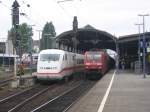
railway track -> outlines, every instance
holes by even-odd
[[[14,111],[18,108],[22,106],[23,104],[31,99],[37,95],[40,94],[45,91],[52,86],[47,86],[39,85],[37,86],[36,86],[32,88],[21,92],[8,97],[1,100],[0,101],[0,112],[10,112]]]
[[[63,84],[61,82],[61,84],[59,83],[48,86],[49,85],[38,85],[33,88],[26,90],[23,91],[5,98],[1,100],[0,101],[0,112],[23,112],[38,111],[41,107],[44,108],[43,105],[50,101],[54,100],[55,98],[55,104],[54,102],[49,105],[58,105],[56,103],[57,101],[57,103],[61,101],[61,105],[66,105],[62,108],[64,109],[69,108],[69,106],[73,104],[84,92],[88,90],[87,88],[90,88],[92,84],[91,84],[86,81],[71,81],[71,82]],[[52,109],[52,106],[50,106],[49,108],[45,107],[49,110],[48,111]],[[56,112],[59,112],[58,107],[56,106]],[[66,101],[69,103],[67,103],[65,102],[67,97],[70,99]],[[64,100],[62,97],[65,95]],[[35,109],[35,107],[38,108],[39,108],[39,109]],[[69,94],[72,93],[71,95]],[[44,111],[43,109],[41,110]],[[74,96],[73,94],[74,92]],[[58,99],[60,100],[57,100]],[[47,110],[45,111],[46,112]]]
[[[80,84],[75,86],[75,87],[68,90],[59,95],[54,98],[51,99],[45,103],[31,111],[32,112],[66,112],[77,100],[78,99],[88,91],[96,82],[92,82],[86,81]]]
[[[12,109],[14,110],[10,112],[28,112],[32,111],[35,107],[38,107],[48,101],[50,100],[48,99],[52,99],[61,94],[65,91],[68,91],[66,90],[70,89],[76,85],[77,85],[81,82],[79,81],[72,81],[70,82],[61,84],[59,83],[60,84],[56,83],[58,84],[54,87],[49,89],[43,93],[39,95],[38,96],[33,98],[29,101],[25,103],[17,109]]]
[[[0,83],[0,87],[2,87],[6,85],[8,85],[8,83],[14,79],[13,77],[5,80],[1,80]]]

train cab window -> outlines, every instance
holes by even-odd
[[[99,52],[89,52],[87,55],[87,60],[91,61],[95,60],[93,61],[97,61],[100,60],[101,56],[101,53]]]
[[[77,64],[83,64],[84,62],[84,60],[82,59],[77,59]]]
[[[74,62],[76,56],[74,55],[72,58]]]
[[[40,57],[40,61],[59,61],[60,57],[60,54],[41,54]]]
[[[65,60],[67,60],[67,54],[65,54]]]
[[[63,56],[63,62],[65,59],[64,54]]]

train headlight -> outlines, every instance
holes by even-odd
[[[85,65],[90,65],[90,63],[85,63]]]
[[[86,66],[86,70],[87,69],[90,67]]]
[[[98,67],[99,66],[103,65],[101,63],[97,63]]]

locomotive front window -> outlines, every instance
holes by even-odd
[[[60,55],[61,54],[41,54],[40,57],[40,61],[59,61]]]
[[[87,56],[87,60],[92,61],[96,61],[100,60],[101,56],[101,54],[99,53],[88,53]]]

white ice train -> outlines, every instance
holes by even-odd
[[[57,49],[45,49],[47,50],[42,50],[39,54],[37,65],[37,72],[33,75],[36,76],[38,80],[60,80],[64,78],[69,76],[75,72],[80,71],[84,69],[83,61],[83,57],[84,58],[82,54],[79,54],[66,51]]]

